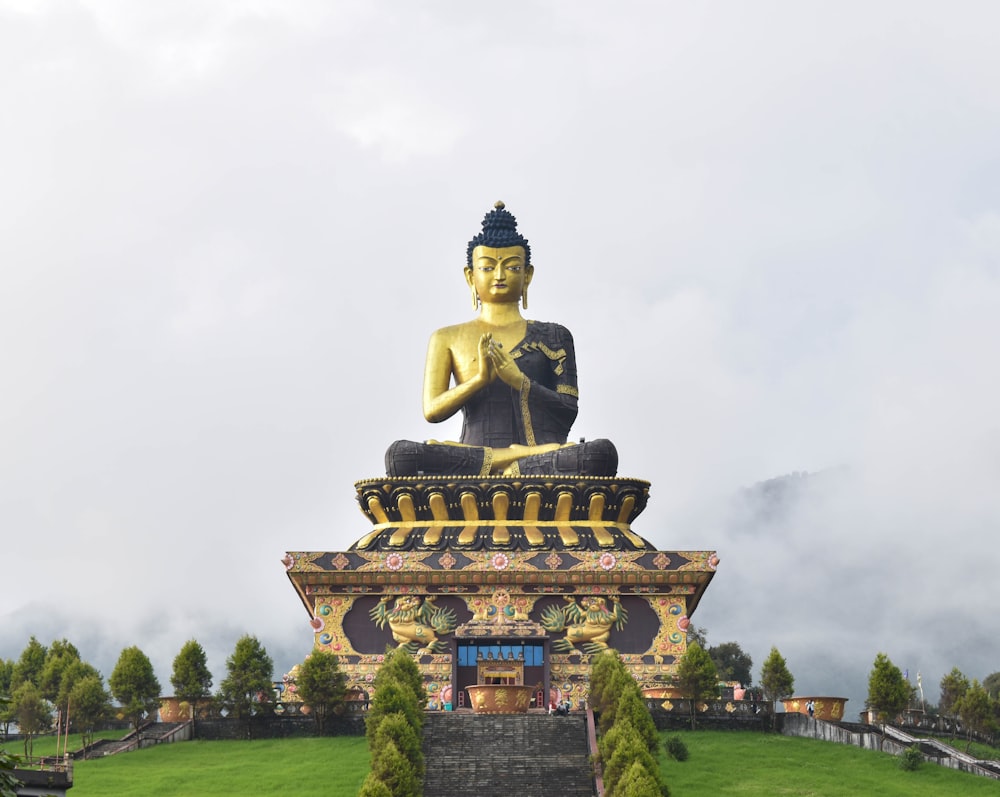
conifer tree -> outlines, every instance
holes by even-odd
[[[906,706],[909,700],[911,691],[900,670],[884,653],[878,653],[869,676],[867,703],[875,711],[879,721],[883,724],[897,716]]]
[[[49,705],[36,685],[30,681],[24,681],[12,697],[14,708],[14,715],[20,732],[24,737],[24,755],[29,758],[33,752],[33,742],[35,736],[51,728],[52,717]]]
[[[273,661],[257,638],[248,634],[238,640],[231,656],[227,658],[227,676],[220,685],[220,700],[230,713],[243,723],[247,739],[252,738],[252,716],[263,712],[270,706],[273,689]]]
[[[771,650],[761,669],[761,685],[766,700],[773,702],[791,695],[794,687],[794,678],[788,668],[785,660],[776,647],[772,646]]]
[[[373,771],[369,771],[365,779],[359,792],[358,797],[393,797],[392,791]]]
[[[19,659],[14,665],[11,680],[11,688],[12,692],[28,681],[40,688],[41,674],[44,666],[47,653],[47,648],[40,643],[35,637],[31,636],[27,645],[21,653]]]
[[[643,768],[651,772],[658,769],[658,765],[640,735],[627,719],[622,718],[603,738],[605,746],[602,748],[603,774],[604,781],[608,796],[618,794],[617,788],[619,781],[634,762],[638,762]]]
[[[422,749],[422,741],[416,729],[406,719],[405,715],[400,712],[396,712],[385,716],[378,724],[372,740],[373,749],[383,749],[387,743],[391,741],[406,759],[420,778],[424,777],[425,765]]]
[[[77,684],[84,680],[95,679],[100,683],[103,691],[103,679],[100,673],[90,664],[77,659],[68,662],[61,674],[59,681],[59,689],[53,702],[57,709],[65,715],[70,714],[70,721],[75,721],[78,717],[77,705],[71,696]]]
[[[986,734],[996,729],[996,704],[978,681],[974,679],[965,693],[958,701],[955,708],[967,732],[967,740],[966,753],[969,753],[973,737],[977,734]]]
[[[707,697],[714,697],[717,692],[718,678],[714,663],[706,650],[696,643],[688,646],[687,650],[678,663],[676,677],[678,685],[685,697],[689,698],[691,705],[691,725],[693,731],[696,727],[697,704]]]
[[[427,700],[427,696],[422,674],[412,655],[402,648],[397,648],[387,652],[384,662],[376,676],[375,685],[377,689],[379,677],[385,678],[392,677],[409,687],[414,696],[415,702],[422,712]]]
[[[589,701],[592,708],[597,714],[601,715],[611,707],[615,701],[613,696],[614,680],[622,666],[618,652],[612,649],[608,649],[592,658],[589,685]]]
[[[416,772],[392,740],[387,740],[385,745],[372,760],[372,773],[387,786],[392,797],[420,797],[422,793],[422,783]]]
[[[64,639],[55,641],[47,650],[43,666],[38,678],[37,684],[44,697],[52,702],[56,702],[60,690],[63,674],[71,665],[81,661],[78,649],[71,643]]]
[[[81,734],[84,748],[93,742],[94,732],[98,724],[104,721],[110,713],[110,697],[105,689],[99,674],[90,674],[74,682],[66,702],[71,706],[73,727],[78,728]]]
[[[184,643],[173,662],[171,681],[176,698],[191,705],[191,718],[196,717],[198,702],[210,697],[213,678],[207,664],[206,654],[200,643],[193,639]]]
[[[616,651],[607,651],[593,659],[590,680],[590,703],[600,714],[598,746],[603,769],[607,797],[620,797],[627,793],[643,797],[650,783],[654,784],[653,795],[666,795],[670,792],[662,781],[656,757],[659,744],[659,736],[652,718],[643,700],[641,690]],[[630,786],[625,785],[625,773],[637,765],[645,775],[633,774],[627,779]]]
[[[953,667],[949,673],[942,677],[940,684],[941,693],[938,708],[939,713],[943,715],[952,715],[956,713],[955,707],[960,699],[964,696],[970,685],[969,680],[957,667]]]
[[[149,658],[136,646],[131,646],[122,651],[112,673],[109,683],[113,695],[122,707],[122,711],[137,731],[143,718],[157,712],[160,687]]]
[[[381,781],[392,797],[419,797],[422,793],[422,782],[424,763],[420,742],[423,720],[423,708],[426,698],[422,677],[411,656],[403,649],[397,648],[388,652],[375,678],[375,687],[366,721],[366,735],[372,756],[371,772],[362,787],[362,795],[381,794],[372,780]],[[412,735],[404,730],[403,725],[412,729]]]
[[[619,780],[613,794],[609,793],[608,797],[669,797],[669,790],[655,778],[648,768],[643,765],[641,761],[636,760],[632,762],[628,768]]]
[[[299,669],[296,681],[299,694],[312,711],[320,734],[324,732],[329,717],[342,707],[346,691],[346,677],[339,667],[338,657],[330,651],[319,649],[309,654]]]

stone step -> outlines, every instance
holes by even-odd
[[[521,797],[594,797],[594,785],[587,741],[586,720],[583,714],[566,717],[551,717],[543,713],[524,715],[478,715],[461,711],[427,715],[424,728],[424,749],[426,765],[424,797],[510,797],[514,795]]]

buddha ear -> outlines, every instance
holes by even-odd
[[[530,264],[525,267],[524,278],[524,283],[526,287],[531,281],[533,277],[534,271],[534,266]]]
[[[474,284],[473,273],[473,269],[468,266],[464,269],[466,281],[470,289],[472,305],[474,310],[478,311],[480,304],[480,300]]]

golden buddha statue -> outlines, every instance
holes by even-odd
[[[426,419],[435,424],[463,412],[462,434],[458,443],[395,441],[386,453],[386,466],[389,477],[431,475],[563,475],[614,476],[617,470],[617,452],[609,439],[567,444],[569,432],[577,414],[578,394],[575,355],[571,333],[559,324],[526,320],[519,310],[527,307],[528,289],[534,274],[528,241],[517,231],[516,219],[499,201],[482,222],[483,231],[468,243],[465,276],[477,314],[476,319],[434,331],[429,343],[423,389],[423,409]]]

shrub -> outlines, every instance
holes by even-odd
[[[675,734],[666,738],[665,743],[665,751],[669,757],[679,762],[687,761],[689,755],[689,751],[684,741],[680,736]]]
[[[374,750],[383,750],[391,739],[401,754],[411,765],[418,776],[422,778],[424,774],[424,761],[421,738],[417,731],[407,720],[404,714],[399,712],[386,715],[378,725],[371,739],[371,745]]]
[[[358,797],[393,797],[390,788],[373,773],[369,772],[365,780],[359,793]]]
[[[637,765],[646,770],[655,783],[659,777],[659,768],[654,758],[649,752],[644,740],[628,722],[619,723],[603,737],[602,760],[604,764],[603,777],[607,795],[619,795],[619,782],[630,768]]]
[[[624,772],[613,793],[615,797],[670,797],[669,789],[658,781],[653,773],[638,760],[632,762],[628,769]]]
[[[630,686],[623,690],[617,702],[615,711],[616,723],[626,721],[630,723],[645,742],[650,752],[655,755],[660,743],[660,738],[653,718],[642,699],[641,691],[629,675]]]
[[[908,748],[901,753],[899,757],[899,767],[905,771],[913,771],[917,770],[923,761],[923,757],[918,747],[914,745]]]
[[[371,744],[379,725],[386,716],[400,712],[419,735],[422,728],[422,713],[421,708],[416,702],[412,692],[408,686],[386,676],[377,685],[371,700],[370,710],[366,717],[366,736]]]
[[[393,741],[388,740],[385,745],[372,760],[372,774],[389,788],[390,793],[395,797],[419,797],[422,793],[422,782],[413,766],[399,750]]]

